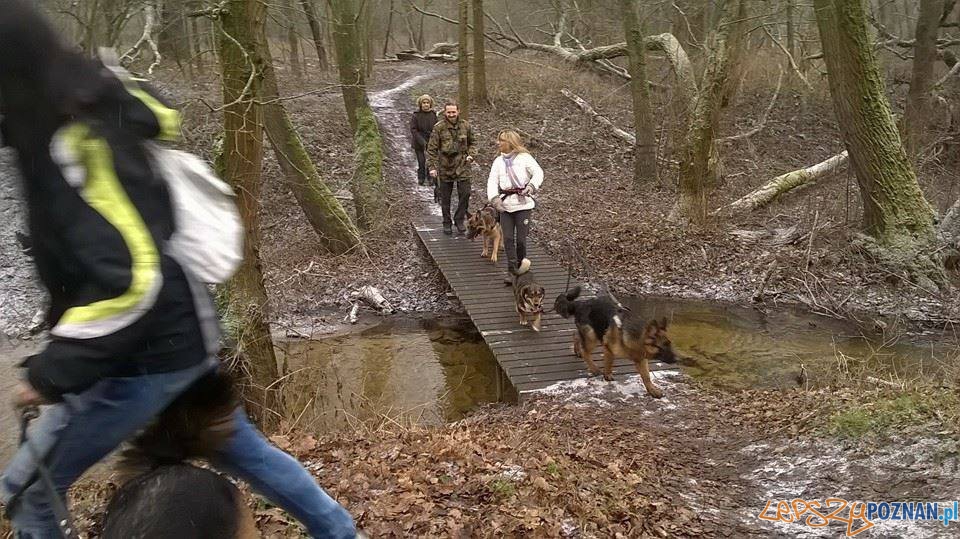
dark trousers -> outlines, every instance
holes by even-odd
[[[462,224],[466,218],[471,190],[471,182],[468,178],[464,180],[439,180],[440,203],[443,217],[443,223],[448,226],[454,222]],[[458,196],[458,203],[456,211],[454,215],[454,221],[451,221],[451,201],[454,184],[456,185]]]
[[[415,149],[418,165],[417,175],[418,179],[418,184],[423,185],[427,184],[428,173],[426,165],[426,155],[424,149]]]
[[[514,268],[519,267],[519,262],[526,257],[526,240],[529,230],[532,211],[531,209],[512,212],[500,212],[500,223],[502,228],[504,248],[506,253],[509,265]]]

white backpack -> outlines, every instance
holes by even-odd
[[[205,162],[193,154],[166,148],[154,142],[147,142],[146,147],[156,171],[167,183],[174,215],[175,230],[167,246],[167,252],[201,282],[212,284],[223,283],[233,275],[243,260],[244,228],[235,201],[235,195],[230,186],[218,178]]]
[[[167,245],[166,252],[173,257],[194,277],[204,283],[219,284],[229,279],[236,271],[243,259],[244,228],[236,206],[235,195],[230,186],[221,180],[205,162],[193,154],[168,148],[147,140],[144,145],[155,171],[167,184],[174,216],[175,231]],[[104,66],[111,70],[124,84],[136,84],[131,74],[121,66],[115,50],[108,48],[99,48],[99,56]]]

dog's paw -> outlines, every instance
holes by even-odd
[[[614,376],[613,378],[612,374],[604,373],[603,376],[604,380],[608,382],[613,382],[614,380]]]
[[[648,393],[651,397],[659,399],[663,397],[664,395],[663,391],[660,389],[655,387],[648,390]]]
[[[601,373],[598,371],[593,371],[588,369],[588,377],[590,377],[592,378],[600,375]]]

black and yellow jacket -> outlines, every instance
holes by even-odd
[[[179,133],[178,114],[141,85],[121,81],[100,64],[76,57],[60,58],[46,69],[74,70],[77,87],[90,92],[73,101],[73,110],[62,110],[57,96],[61,85],[51,88],[49,76],[30,76],[0,63],[0,95],[3,141],[18,151],[36,267],[41,280],[50,295],[49,321],[52,337],[46,349],[26,361],[29,383],[51,401],[87,388],[103,378],[172,371],[194,365],[207,357],[190,288],[179,265],[162,251],[175,226],[169,195],[162,179],[154,175],[143,143],[148,139],[173,140]]]

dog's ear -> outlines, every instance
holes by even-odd
[[[659,322],[655,319],[648,321],[645,327],[644,332],[644,337],[655,337],[660,330]]]
[[[667,317],[663,316],[661,320],[659,326],[660,330],[666,331],[668,323]]]

